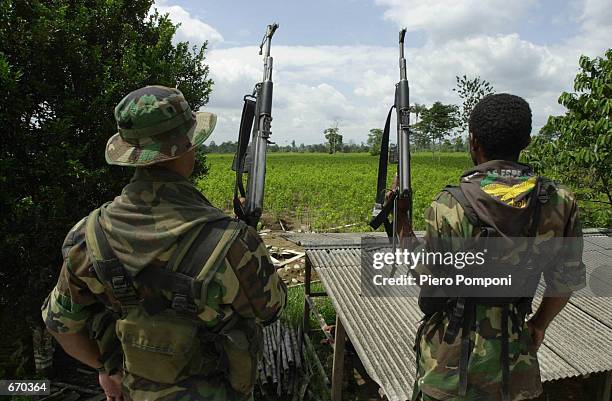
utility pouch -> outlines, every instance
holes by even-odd
[[[133,374],[154,382],[169,384],[176,383],[192,375],[203,374],[201,347],[198,336],[199,326],[192,321],[174,315],[169,312],[158,315],[153,319],[140,309],[131,309],[126,317],[117,321],[116,328],[117,336],[121,342],[124,354],[124,364],[125,370]]]
[[[261,345],[263,342],[263,333],[261,327],[253,322],[247,330],[243,330],[235,328],[221,334],[224,353],[227,361],[227,372],[229,381],[232,388],[237,392],[243,394],[247,394],[251,392],[255,383],[258,362],[262,353]]]

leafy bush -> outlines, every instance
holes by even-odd
[[[583,56],[579,60],[580,70],[575,79],[573,93],[563,92],[559,98],[559,103],[567,109],[564,116],[551,116],[546,124],[532,142],[525,154],[526,160],[540,173],[570,186],[577,196],[582,214],[583,226],[588,227],[612,227],[612,48],[602,57],[590,58]]]
[[[60,247],[67,231],[93,208],[116,196],[131,174],[130,169],[107,166],[104,159],[105,142],[116,130],[113,114],[114,107],[126,93],[148,84],[177,85],[195,110],[207,103],[212,83],[207,77],[208,69],[203,63],[206,46],[190,49],[188,43],[171,43],[177,27],[166,16],[148,15],[153,0],[108,1],[98,0],[0,0],[0,125],[4,131],[0,146],[0,232],[0,259],[3,265],[0,275],[0,312],[10,310],[13,317],[28,316],[35,322],[43,299],[55,283],[61,261]]]

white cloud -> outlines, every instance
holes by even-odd
[[[538,45],[517,34],[514,25],[528,14],[533,1],[513,2],[494,0],[485,3],[472,0],[441,1],[431,4],[394,0],[377,0],[380,5],[386,8],[385,17],[399,26],[405,25],[412,29],[426,32],[426,42],[420,47],[409,46],[406,50],[412,102],[430,104],[438,100],[447,103],[460,103],[453,90],[456,75],[480,76],[492,83],[497,92],[508,92],[522,96],[529,101],[534,115],[534,133],[545,123],[548,116],[563,111],[556,101],[562,91],[571,89],[580,54],[601,55],[612,36],[612,13],[603,0],[585,0],[577,5],[576,19],[580,29],[574,38],[552,45]],[[398,78],[396,43],[390,43],[388,47],[360,46],[276,46],[273,42],[274,71],[273,140],[280,144],[287,144],[295,139],[297,143],[317,143],[323,141],[323,130],[337,120],[345,140],[365,141],[370,128],[382,127],[388,108],[393,101],[394,85]],[[263,65],[256,46],[211,49],[206,58],[215,84],[208,109],[218,114],[219,118],[216,131],[212,138],[217,142],[236,140],[243,95],[251,92],[255,83],[261,80]]]
[[[281,144],[288,143],[295,139],[297,143],[313,143],[323,141],[323,130],[338,120],[344,137],[358,142],[365,141],[369,128],[383,124],[380,120],[385,108],[392,100],[394,83],[389,74],[386,79],[381,76],[393,72],[392,48],[357,46],[272,46],[274,64],[273,139]],[[208,56],[211,78],[216,82],[208,109],[220,115],[213,140],[217,142],[235,139],[238,128],[243,95],[250,92],[257,81],[262,80],[263,64],[257,48],[249,47],[212,50]],[[378,73],[380,77],[378,86],[361,86]]]
[[[166,1],[162,0],[153,5],[152,9],[156,8],[160,14],[169,14],[170,18],[175,24],[180,22],[180,25],[174,39],[178,41],[188,41],[192,44],[200,46],[204,41],[208,41],[210,46],[212,46],[223,41],[223,37],[215,28],[196,17],[194,17],[186,10],[182,7],[177,5],[169,5]]]
[[[399,26],[405,27],[410,31],[424,31],[428,38],[437,42],[468,37],[481,34],[508,33],[514,28],[519,17],[524,16],[534,4],[536,0],[517,0],[513,1],[503,0],[440,0],[432,1],[410,0],[376,0],[377,4],[387,8],[384,14],[385,19],[391,20]]]
[[[291,47],[278,45],[271,50],[275,61],[273,125],[274,139],[282,143],[285,138],[307,143],[322,141],[322,130],[338,119],[346,140],[364,141],[370,128],[382,126],[388,108],[393,101],[394,85],[398,79],[396,47],[336,46]],[[498,91],[506,91],[523,96],[532,104],[535,117],[534,126],[539,127],[544,123],[551,109],[544,109],[545,104],[555,106],[560,91],[571,81],[573,70],[566,65],[566,60],[545,48],[520,39],[516,34],[493,37],[484,36],[452,41],[439,45],[428,44],[421,48],[407,48],[409,79],[411,83],[411,102],[430,104],[437,100],[449,103],[457,103],[458,99],[452,89],[455,84],[455,74],[480,75],[490,81]],[[221,140],[234,140],[238,125],[242,96],[251,90],[255,82],[261,79],[262,64],[255,47],[212,50],[208,57],[212,77],[215,83],[210,105],[218,113],[234,117],[219,121],[216,136]]]

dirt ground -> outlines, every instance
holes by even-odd
[[[298,254],[304,253],[304,249],[292,242],[287,240],[282,237],[285,231],[272,231],[264,230],[260,234],[265,244],[267,245],[271,255],[282,263],[294,257]],[[296,285],[304,282],[305,260],[305,256],[286,264],[278,268],[278,274],[287,285]]]

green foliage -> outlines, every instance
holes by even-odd
[[[415,119],[414,123],[418,123],[420,121],[419,118],[427,109],[426,105],[422,104],[415,103],[414,105],[410,106],[410,113],[414,114],[415,115]]]
[[[458,136],[453,139],[453,150],[457,152],[467,152],[468,148],[466,141],[465,143],[462,136]]]
[[[429,109],[425,109],[421,114],[421,120],[414,125],[415,135],[415,140],[421,144],[441,144],[444,138],[450,134],[459,124],[458,115],[458,108],[454,105],[447,105],[440,102],[435,102]]]
[[[367,153],[346,153],[332,155],[321,153],[302,154],[290,153],[274,153],[268,155],[264,209],[266,214],[294,221],[298,230],[302,224],[317,231],[327,231],[331,228],[347,224],[358,224],[341,230],[362,231],[371,231],[368,224],[374,199],[377,179],[378,160]],[[423,217],[424,212],[438,192],[447,184],[457,182],[462,172],[471,166],[470,157],[465,153],[441,154],[440,160],[433,161],[428,153],[415,153],[411,155],[412,181],[414,193],[414,225],[416,229],[424,229],[425,225]],[[225,154],[209,154],[207,159],[210,166],[209,175],[198,181],[198,186],[209,200],[217,207],[230,211],[234,177],[234,172],[230,169],[233,155]],[[391,187],[392,165],[389,169],[387,186]]]
[[[563,92],[559,98],[559,103],[567,109],[565,115],[549,117],[548,122],[534,139],[525,154],[526,160],[540,173],[570,186],[578,198],[585,226],[612,227],[612,49],[608,49],[604,56],[591,59],[583,55],[579,61],[580,71],[574,79],[574,92]]]
[[[11,311],[12,316],[28,316],[38,320],[40,305],[55,282],[61,263],[61,246],[66,232],[92,209],[118,194],[132,172],[128,169],[107,166],[104,159],[104,148],[107,140],[116,130],[113,108],[126,93],[148,84],[178,86],[194,109],[207,103],[212,83],[207,77],[208,69],[203,63],[206,46],[190,49],[188,43],[172,44],[176,28],[166,16],[148,15],[153,0],[110,1],[92,0],[0,0],[0,121],[4,136],[0,146],[0,202],[2,210],[0,221],[2,259],[0,308]]]
[[[410,107],[410,113],[414,114],[414,120],[411,124],[411,133],[410,137],[411,147],[412,150],[420,150],[431,149],[432,142],[431,139],[427,133],[423,132],[419,123],[421,121],[420,118],[428,109],[425,104],[421,104],[416,103]]]
[[[289,286],[287,296],[287,302],[286,307],[283,312],[283,317],[294,326],[301,325],[303,319],[304,305],[304,296],[305,292],[303,283],[295,285]],[[329,297],[318,297],[313,299],[323,317],[328,324],[334,324],[335,318],[336,318],[335,311]],[[321,292],[326,291],[320,282],[315,282],[311,284],[311,292]],[[319,328],[319,323],[312,313],[310,319],[310,324],[311,328]]]
[[[478,76],[472,79],[468,79],[466,75],[461,76],[463,77],[456,76],[456,88],[452,88],[454,92],[456,92],[462,101],[462,105],[458,117],[460,130],[465,133],[468,129],[469,118],[473,108],[481,99],[490,94],[496,93],[495,92],[492,85],[487,81]]]
[[[343,137],[340,133],[338,126],[337,126],[325,129],[324,134],[327,144],[328,150],[330,154],[335,153],[342,150]]]
[[[382,138],[383,134],[383,130],[378,128],[373,128],[375,129],[371,129],[368,135],[367,143],[370,148],[370,154],[374,156],[379,155],[381,151]]]

